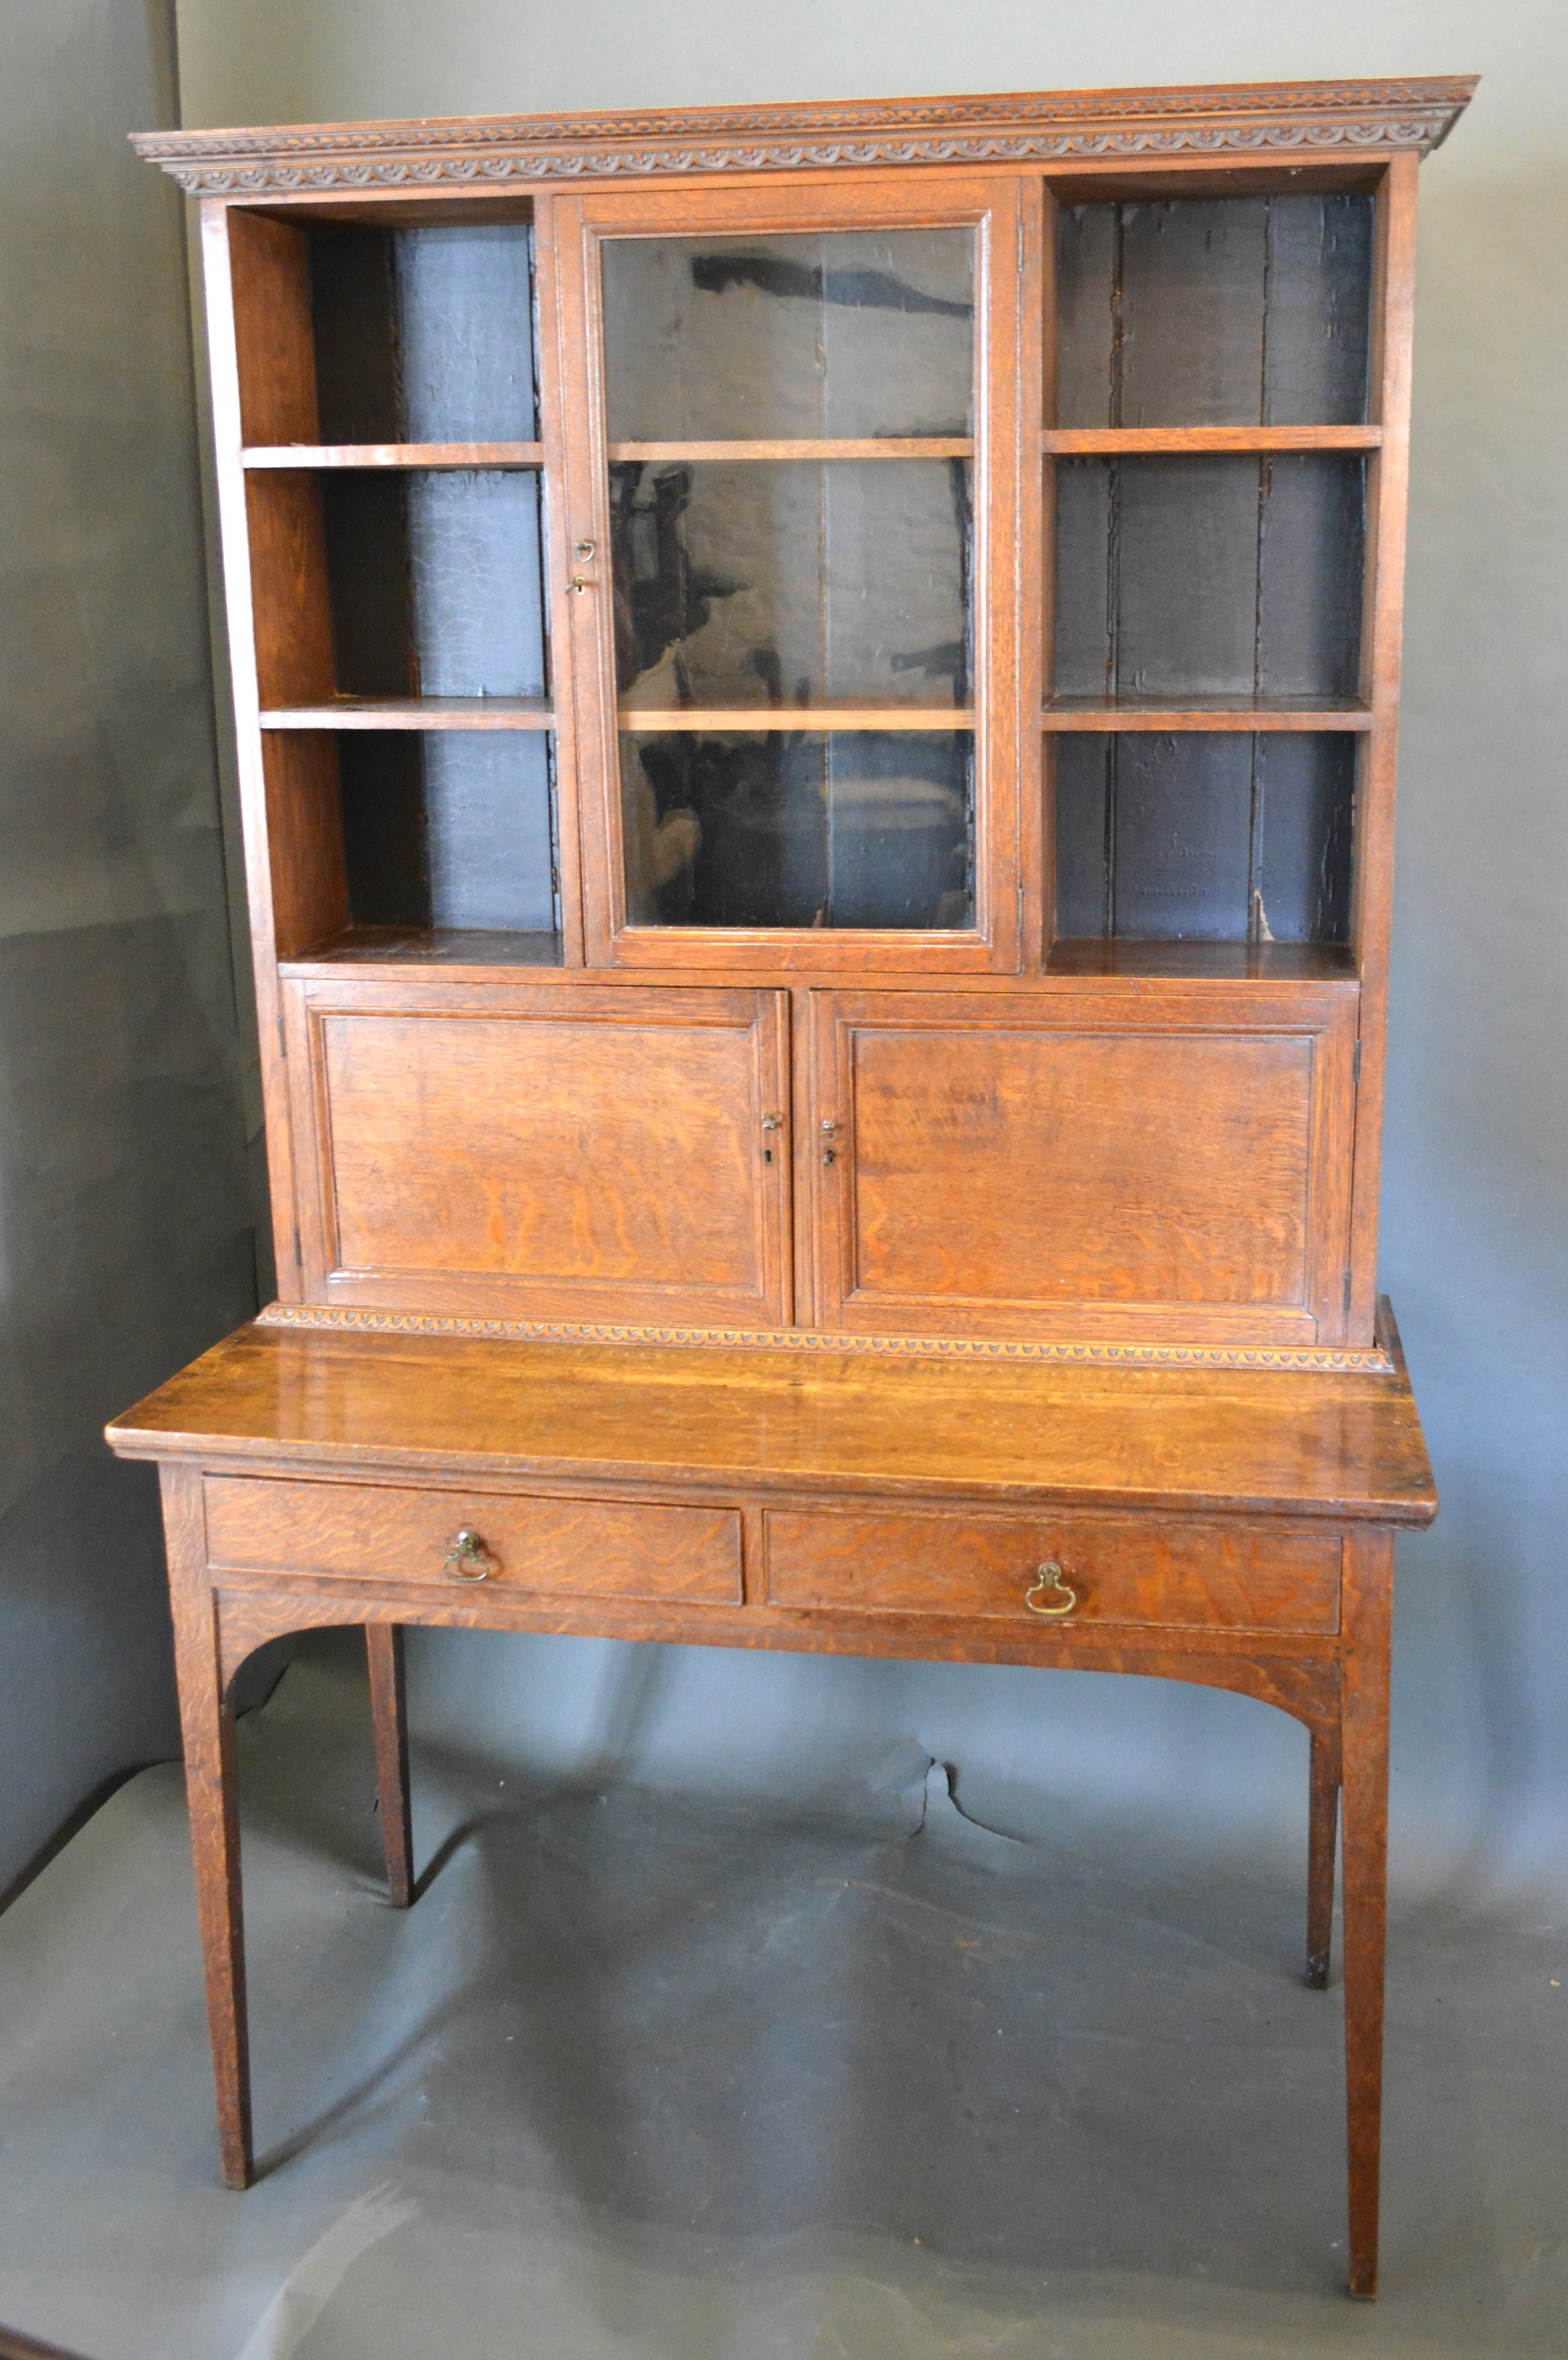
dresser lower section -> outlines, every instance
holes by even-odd
[[[1248,1690],[1312,1722],[1327,1707],[1337,1664],[1343,1542],[1339,1531],[1305,1521],[1007,1511],[975,1503],[848,1506],[799,1497],[675,1498],[466,1484],[208,1472],[201,1484],[203,1559],[217,1601],[226,1678],[252,1648],[283,1630],[337,1622],[411,1622],[808,1651],[1142,1669]]]

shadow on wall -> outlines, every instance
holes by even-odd
[[[65,0],[7,23],[0,105],[0,1892],[85,1802],[133,1765],[179,1750],[154,1480],[145,1470],[116,1468],[100,1439],[103,1423],[255,1308],[255,1254],[212,730],[180,202],[130,154],[126,130],[177,116],[169,19],[162,7]]]

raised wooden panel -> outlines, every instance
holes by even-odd
[[[1157,1340],[1337,1341],[1343,1329],[1355,989],[1214,988],[1201,993],[1169,984],[1140,1005],[1087,991],[1069,996],[823,993],[813,996],[812,1140],[818,1317],[822,1326],[881,1332],[929,1328],[962,1335],[1076,1335]]]
[[[304,1142],[301,1232],[308,1295],[318,1300],[533,1317],[781,1324],[789,1317],[788,1001],[768,991],[479,986],[398,982],[293,986],[290,1051],[296,1115]]]
[[[203,1486],[208,1562],[216,1570],[320,1574],[435,1585],[443,1589],[526,1590],[542,1594],[738,1603],[742,1596],[740,1516],[735,1509],[612,1502],[482,1491],[208,1476]],[[474,1535],[476,1546],[454,1557],[454,1543],[462,1533]]]
[[[1064,1628],[1088,1622],[1323,1633],[1338,1628],[1340,1542],[1334,1533],[1187,1522],[1164,1525],[1136,1517],[985,1517],[769,1511],[766,1518],[767,1602],[775,1607],[854,1612],[997,1617],[1028,1631],[1053,1620]],[[1059,1569],[1065,1589],[1040,1577],[1045,1565]]]

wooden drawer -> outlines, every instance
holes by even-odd
[[[767,1597],[775,1607],[885,1613],[996,1617],[1025,1628],[1047,1620],[1061,1625],[1090,1622],[1333,1633],[1339,1626],[1340,1543],[1332,1534],[1289,1528],[1265,1535],[1221,1522],[1160,1528],[1129,1516],[1039,1518],[778,1512],[767,1514]],[[1063,1591],[1040,1583],[1040,1568],[1057,1564],[1077,1601],[1069,1612],[1045,1618],[1038,1608],[1066,1604]],[[1039,1590],[1036,1610],[1026,1602],[1030,1590]]]
[[[545,1594],[735,1603],[742,1598],[740,1523],[735,1510],[613,1502],[456,1490],[424,1490],[303,1480],[209,1477],[204,1486],[208,1563],[215,1570],[320,1574],[463,1588],[444,1568],[457,1533],[467,1527],[481,1536],[489,1587]]]

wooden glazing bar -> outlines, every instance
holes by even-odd
[[[580,776],[590,756],[582,747],[572,611],[583,603],[571,586],[583,566],[571,553],[568,520],[566,420],[573,399],[562,344],[557,197],[543,192],[533,201],[533,245],[539,419],[545,461],[542,480],[544,600],[547,618],[548,683],[556,713],[554,741],[555,845],[562,956],[567,967],[581,967],[585,956]]]
[[[1055,689],[1056,525],[1056,468],[1040,455],[1036,421],[1056,415],[1058,355],[1057,200],[1042,182],[1029,181],[1021,190],[1018,287],[1019,392],[1016,414],[1018,530],[1014,595],[1016,620],[1019,970],[1040,973],[1055,932],[1056,820],[1056,746],[1030,724],[1032,716],[1051,700]]]
[[[1283,732],[1368,731],[1373,724],[1370,709],[1359,703],[1317,705],[1195,705],[1180,706],[1131,705],[1118,700],[1051,703],[1043,709],[1042,727],[1046,732]]]
[[[606,445],[609,462],[751,462],[894,460],[941,460],[974,457],[974,438],[963,436],[931,437],[822,438],[779,438],[768,440],[719,440],[672,442],[615,442]]]
[[[976,721],[974,708],[816,705],[803,707],[620,708],[619,727],[623,734],[709,732],[823,732],[840,730],[888,732],[973,730]]]
[[[322,704],[263,709],[259,719],[263,730],[534,730],[552,728],[555,719],[554,707],[549,699],[493,697],[437,697],[401,699],[342,696]]]
[[[1345,424],[1342,425],[1218,426],[1044,429],[1041,439],[1043,451],[1050,455],[1116,455],[1374,450],[1382,446],[1382,428],[1377,425]]]
[[[460,443],[273,444],[249,446],[241,452],[242,464],[248,470],[422,469],[435,471],[458,469],[538,468],[543,464],[543,443],[526,442]]]

